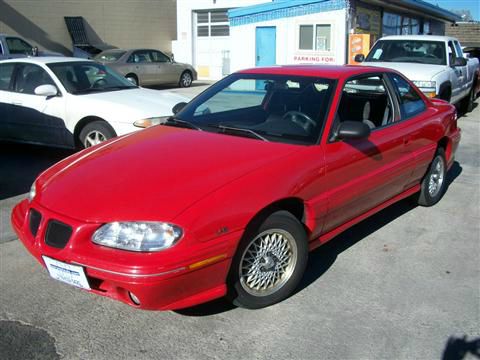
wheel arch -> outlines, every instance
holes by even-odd
[[[440,85],[438,94],[439,98],[441,98],[440,95],[442,95],[444,91],[448,91],[448,100],[446,99],[442,99],[450,102],[452,93],[452,85],[450,81],[445,81]]]
[[[440,147],[441,148],[444,150],[446,159],[448,163],[450,161],[452,152],[452,144],[451,139],[446,136],[445,136],[439,140],[437,144],[437,151]]]
[[[137,74],[133,72],[129,72],[124,76],[125,78],[132,77],[136,78],[138,86],[139,84],[140,86],[139,78]]]

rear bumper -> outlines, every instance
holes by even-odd
[[[235,247],[241,234],[235,233],[224,236],[218,241],[214,240],[200,244],[203,248],[190,247],[189,261],[171,261],[167,266],[151,266],[152,253],[140,254],[102,247],[94,244],[90,241],[89,228],[92,224],[81,224],[74,220],[60,216],[35,204],[35,209],[41,213],[43,218],[34,237],[29,226],[29,217],[30,203],[25,199],[14,208],[11,219],[13,227],[19,238],[28,251],[45,267],[42,255],[67,263],[82,266],[84,270],[91,288],[90,292],[117,300],[138,308],[153,310],[171,310],[189,307],[226,295],[226,279]],[[53,248],[44,242],[46,224],[51,218],[70,224],[74,230],[72,236],[64,249]],[[136,304],[131,298],[130,293],[134,294],[141,304]],[[162,254],[154,254],[162,263]],[[171,250],[167,258],[176,257]],[[163,256],[165,264],[167,256]],[[198,262],[206,262],[199,266]],[[215,259],[209,262],[205,259]]]

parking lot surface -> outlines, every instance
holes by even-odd
[[[311,254],[306,274],[299,290],[287,300],[269,308],[253,311],[233,307],[221,300],[177,312],[155,312],[138,310],[106,298],[96,296],[53,280],[23,247],[11,231],[8,218],[13,204],[23,197],[40,171],[69,154],[65,151],[21,145],[1,144],[0,152],[0,358],[5,359],[134,359],[440,359],[445,355],[447,359],[463,359],[455,354],[468,350],[480,336],[480,106],[472,112],[458,119],[463,135],[454,166],[448,176],[450,185],[443,199],[435,206],[430,208],[414,207],[406,200],[390,207],[352,228]],[[186,90],[192,94],[207,86],[203,85]]]

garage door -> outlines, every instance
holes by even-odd
[[[194,65],[198,72],[199,78],[210,79],[219,79],[230,72],[229,56],[230,52],[229,37],[229,25],[227,13],[228,9],[217,9],[213,10],[206,10],[196,11],[194,15]]]

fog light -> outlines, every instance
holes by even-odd
[[[135,305],[140,305],[140,301],[132,292],[128,292],[130,298]]]

